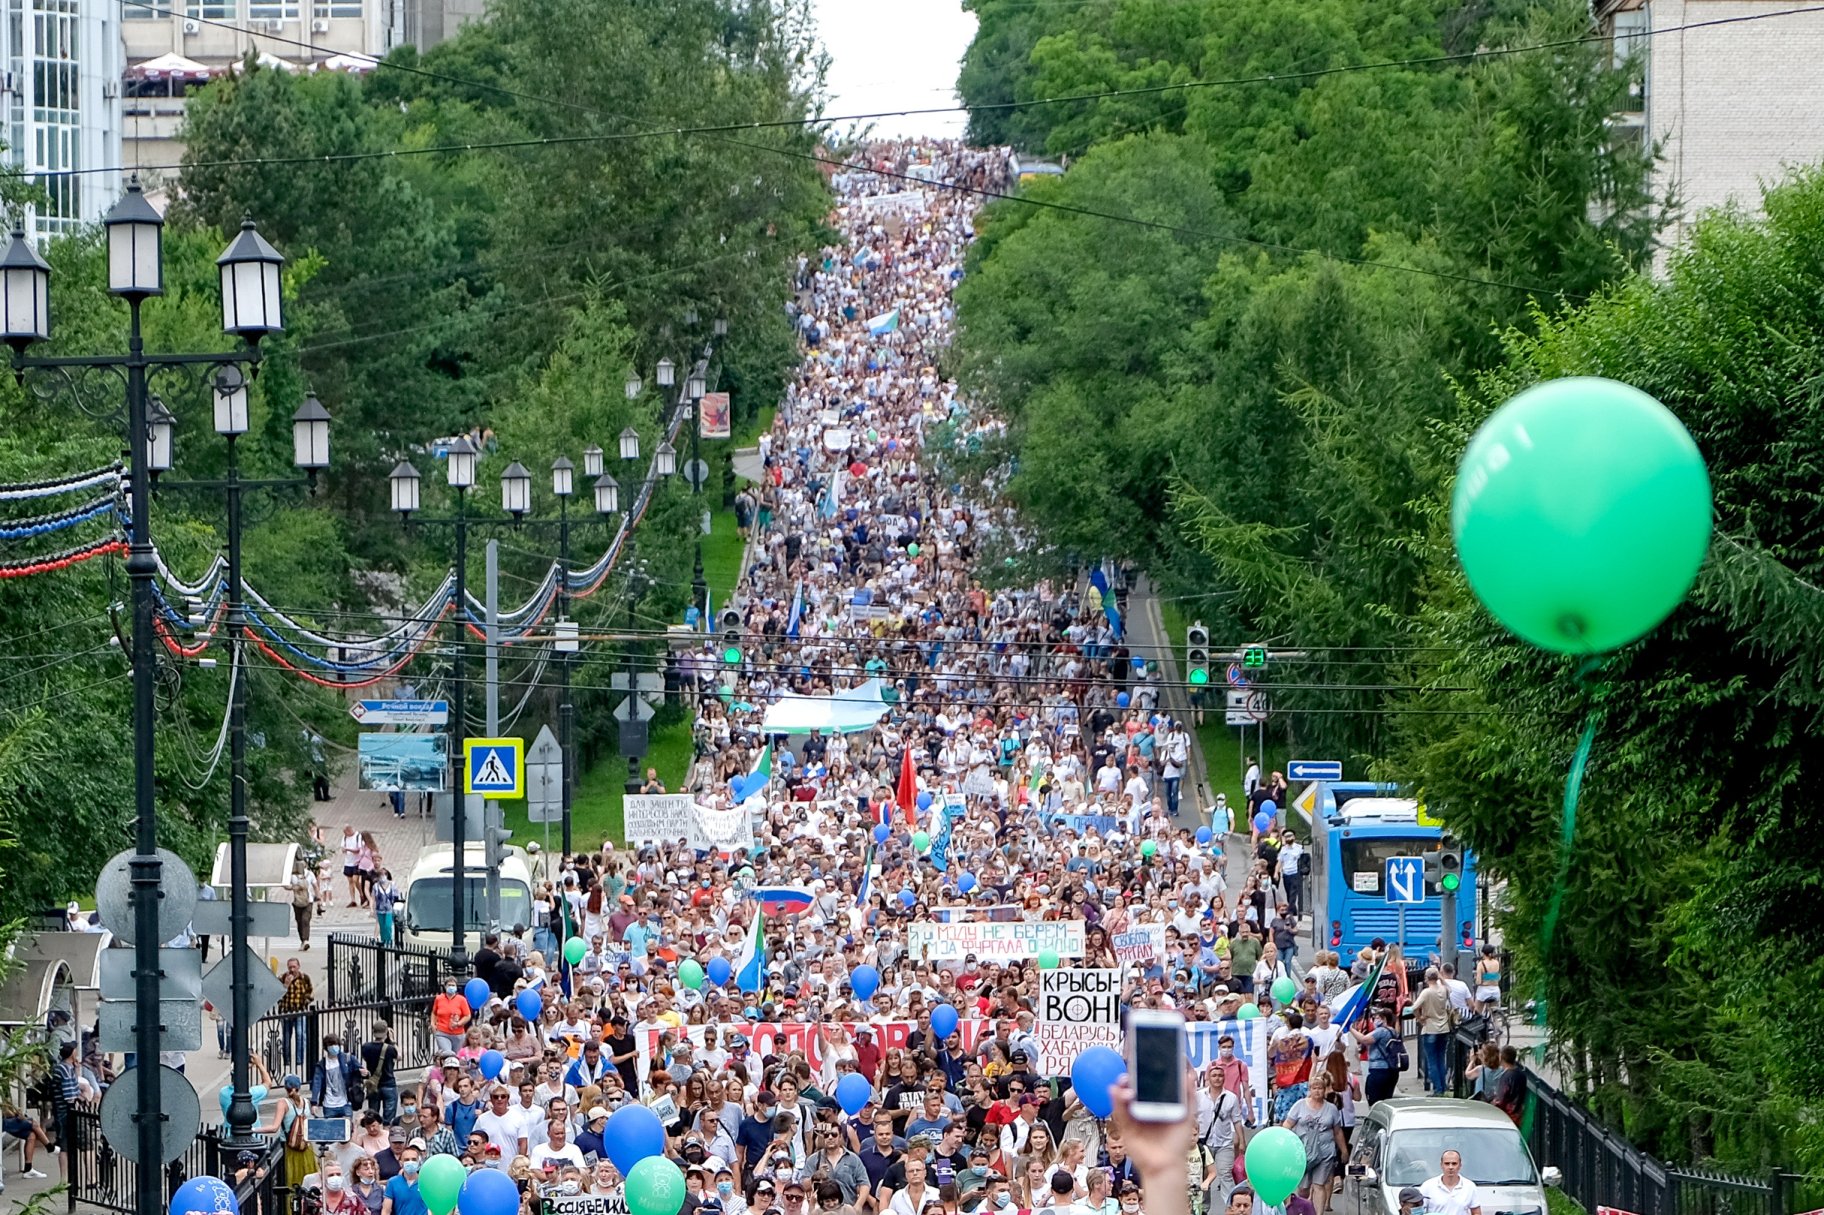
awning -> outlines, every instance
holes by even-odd
[[[761,731],[770,734],[807,733],[813,728],[830,733],[851,733],[873,728],[890,707],[883,699],[884,683],[878,677],[850,689],[839,691],[828,697],[787,695],[766,709]]]
[[[283,59],[266,51],[260,51],[256,57],[256,62],[259,67],[295,73],[301,69],[300,65]],[[238,74],[245,70],[245,60],[237,60],[230,69]]]
[[[335,55],[314,65],[315,68],[324,70],[360,73],[370,71],[378,66],[378,61],[369,56],[343,53]]]
[[[112,933],[71,932],[62,930],[22,934],[16,946],[16,956],[22,961],[61,961],[68,965],[73,983],[80,988],[94,989],[100,987],[99,958],[101,951],[113,940]]]
[[[207,80],[214,74],[208,66],[175,52],[169,52],[154,58],[127,67],[126,76],[130,79],[168,79]]]
[[[45,1025],[52,1011],[60,1011],[67,1015],[72,1012],[73,985],[69,965],[61,960],[33,960],[20,962],[16,971],[0,987],[0,1025]]]

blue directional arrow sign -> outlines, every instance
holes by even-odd
[[[1341,781],[1343,775],[1342,762],[1338,760],[1295,760],[1288,761],[1286,772],[1288,779],[1302,781]]]
[[[1390,857],[1385,862],[1385,891],[1387,904],[1399,905],[1417,905],[1424,902],[1424,867],[1423,858],[1418,856]]]
[[[465,792],[491,798],[511,799],[524,797],[523,740],[515,738],[473,739],[464,741],[465,769]]]

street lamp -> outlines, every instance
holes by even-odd
[[[610,476],[604,475],[596,480],[594,484],[595,510],[604,515],[612,514],[618,511],[619,484]]]
[[[310,392],[293,416],[294,464],[304,470],[313,483],[317,472],[329,465],[329,429],[330,415],[315,395]]]
[[[655,368],[655,377],[659,386],[663,388],[671,388],[675,381],[675,365],[668,359],[661,359]]]
[[[503,471],[501,479],[502,507],[518,523],[531,509],[531,475],[519,462],[514,461]]]
[[[700,448],[702,429],[702,401],[707,387],[703,371],[706,363],[700,363],[686,379],[685,394],[689,404],[691,459],[688,471],[693,497],[700,497],[707,477],[707,466],[701,461]],[[694,604],[708,616],[707,586],[702,554],[704,528],[701,517],[707,513],[699,504],[695,512],[700,518],[694,521],[694,547],[692,590]]]
[[[598,445],[592,444],[583,451],[585,476],[591,477],[600,476],[603,470],[604,454],[603,449]]]
[[[168,467],[171,445],[166,410],[155,427],[149,379],[153,373],[259,366],[258,341],[283,327],[280,269],[284,260],[247,221],[219,259],[224,333],[241,338],[244,347],[232,352],[146,354],[141,313],[144,301],[162,292],[162,218],[134,182],[103,219],[108,249],[107,288],[130,308],[125,354],[27,357],[26,350],[51,336],[50,270],[17,230],[0,263],[0,336],[12,349],[15,376],[36,372],[62,376],[83,399],[82,381],[89,373],[106,372],[123,378],[129,477],[127,575],[129,579],[134,780],[134,855],[129,865],[133,912],[136,1171],[138,1215],[163,1215],[165,1189],[160,1080],[156,1062],[161,1051],[160,981],[158,913],[163,866],[157,855],[157,788],[155,778],[157,652],[154,583],[158,563],[150,529],[152,477],[161,462]],[[245,940],[249,927],[244,846],[231,854],[232,983],[238,1006],[249,1002]],[[256,1117],[248,1087],[247,1016],[234,1021],[233,1077],[228,1119],[234,1138],[248,1138]],[[231,395],[223,419],[231,428],[239,421]],[[244,781],[235,781],[236,794],[244,796]],[[231,604],[240,588],[231,578]]]
[[[218,434],[228,437],[240,436],[249,429],[248,395],[245,377],[239,368],[230,366],[218,370],[212,387],[214,427]]]
[[[146,450],[146,462],[154,481],[161,474],[169,470],[172,463],[173,432],[176,419],[160,397],[153,393],[148,401],[148,440]]]
[[[626,399],[631,400],[637,399],[644,387],[639,376],[635,374],[628,377],[624,387]]]
[[[675,449],[669,440],[661,443],[655,454],[655,471],[659,477],[670,477],[676,473],[676,454]]]
[[[619,437],[619,451],[622,461],[638,461],[640,454],[640,437],[638,431],[630,426],[621,431]]]
[[[728,332],[728,321],[726,317],[718,316],[713,323],[713,333],[718,339],[726,336]]]
[[[420,474],[410,462],[402,461],[389,474],[391,494],[391,509],[406,519],[420,508]]]
[[[573,493],[574,465],[567,457],[560,456],[552,463],[552,494],[561,501],[566,500]]]

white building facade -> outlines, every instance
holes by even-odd
[[[5,0],[5,21],[0,23],[0,65],[4,72],[0,103],[0,133],[8,166],[27,175],[47,196],[21,219],[28,234],[41,241],[98,220],[117,199],[122,183],[113,168],[121,164],[122,141],[120,91],[124,64],[118,0]]]
[[[1632,109],[1614,118],[1618,131],[1660,144],[1661,158],[1655,176],[1655,196],[1678,204],[1661,239],[1668,248],[1681,244],[1702,212],[1733,202],[1751,213],[1759,211],[1761,188],[1781,178],[1790,168],[1824,161],[1824,11],[1791,11],[1808,7],[1785,0],[1599,0],[1597,15],[1614,40],[1617,63],[1636,77]]]

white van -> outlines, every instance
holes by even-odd
[[[1420,1184],[1439,1173],[1439,1158],[1445,1150],[1456,1150],[1462,1158],[1462,1176],[1474,1182],[1480,1192],[1483,1215],[1547,1215],[1546,1187],[1559,1186],[1561,1178],[1558,1168],[1537,1169],[1522,1133],[1503,1111],[1489,1104],[1460,1098],[1393,1098],[1375,1104],[1357,1121],[1342,1199],[1332,1208],[1337,1215],[1399,1215],[1399,1190]]]
[[[454,851],[449,843],[429,845],[421,852],[407,880],[397,912],[404,944],[448,950],[452,943],[452,922]],[[531,943],[532,891],[530,870],[525,852],[516,846],[506,850],[499,870],[501,934],[514,936]],[[485,845],[477,842],[464,845],[464,908],[465,944],[471,951],[478,947],[489,926]]]

